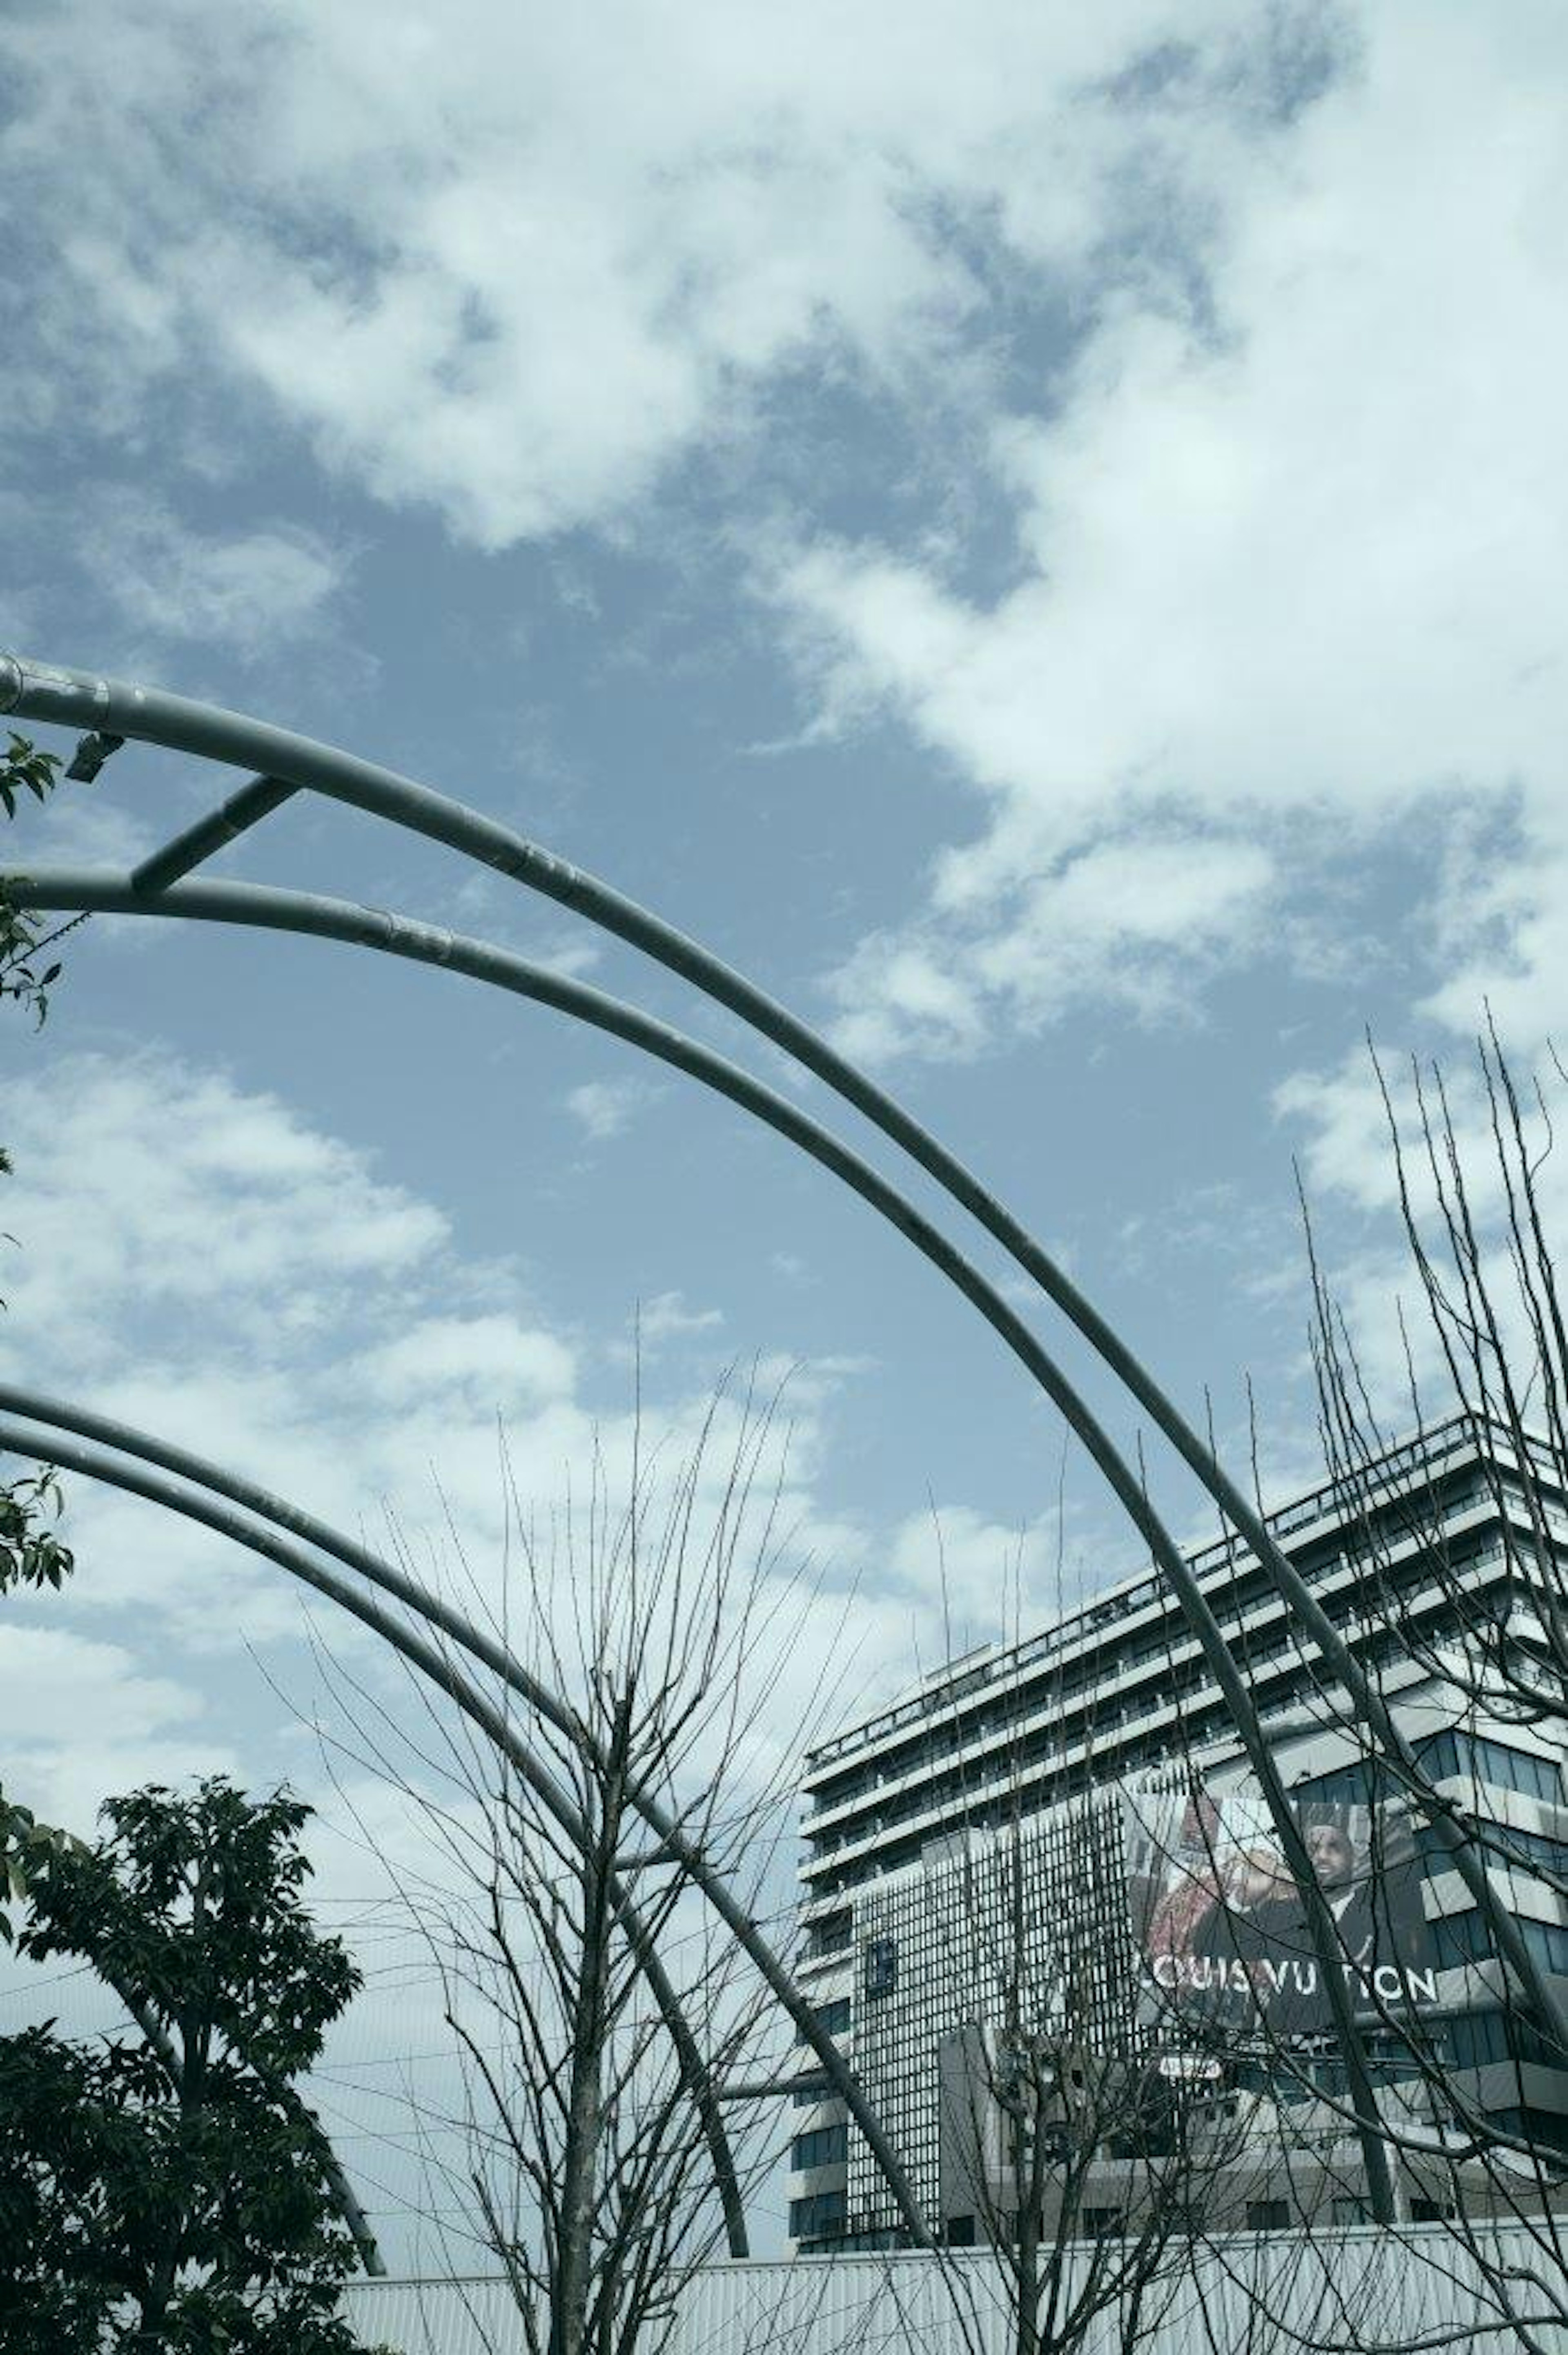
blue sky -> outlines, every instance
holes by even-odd
[[[1302,1160],[1372,1365],[1393,1364],[1388,1175],[1361,1039],[1461,1057],[1488,998],[1521,1058],[1540,1054],[1568,999],[1561,396],[1568,205],[1558,9],[1169,5],[613,8],[310,5],[12,8],[0,140],[7,256],[0,347],[0,644],[230,703],[379,757],[524,828],[697,933],[872,1065],[1030,1221],[1200,1416],[1205,1390],[1238,1450],[1250,1369],[1273,1486],[1315,1473],[1291,1158]],[[597,1427],[624,1439],[639,1304],[648,1416],[682,1432],[726,1364],[794,1368],[789,1502],[800,1545],[850,1591],[856,1692],[903,1679],[943,1641],[933,1505],[959,1632],[992,1630],[1016,1556],[1028,1613],[1138,1565],[1097,1489],[994,1340],[863,1210],[724,1107],[547,1014],[343,951],[96,921],[79,934],[47,1030],[4,1039],[9,1371],[164,1430],[350,1525],[433,1524],[438,1476],[477,1555],[497,1542],[496,1414],[534,1497],[555,1497]],[[6,1609],[4,1785],[79,1824],[104,1792],[205,1766],[321,1789],[311,1657],[280,1582],[126,1506],[77,1498],[75,1591]],[[776,1073],[778,1064],[662,973],[446,854],[332,808],[291,806],[219,869],[403,908],[562,962]],[[122,865],[216,796],[213,776],[132,751],[13,831],[18,858]],[[1190,1490],[1155,1471],[1179,1529],[1210,1534]]]

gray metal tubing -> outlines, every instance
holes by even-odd
[[[465,1616],[365,1547],[275,1494],[168,1442],[70,1402],[47,1398],[14,1384],[0,1384],[0,1408],[103,1444],[221,1497],[343,1564],[419,1616],[479,1661],[569,1742],[584,1742],[584,1729],[556,1694]],[[843,2056],[741,1903],[675,1825],[661,1800],[638,1782],[630,1789],[635,1806],[726,1923],[814,2052],[835,2093],[846,2103],[882,2167],[888,2147]],[[906,2179],[895,2159],[887,2179],[913,2232],[925,2231]]]
[[[122,880],[55,871],[14,880],[8,887],[17,906],[136,912],[254,925],[344,940],[460,972],[572,1015],[686,1071],[775,1129],[841,1179],[901,1232],[972,1303],[1062,1412],[1168,1578],[1234,1718],[1293,1875],[1299,1883],[1337,2030],[1343,2041],[1351,2096],[1361,2126],[1372,2201],[1382,2222],[1393,2215],[1393,2197],[1366,2058],[1341,1967],[1342,1950],[1245,1681],[1195,1579],[1135,1475],[1057,1365],[995,1287],[890,1182],[794,1104],[716,1053],[606,994],[492,946],[387,913],[321,898],[237,884],[184,884],[155,900],[137,897]],[[827,2067],[831,2039],[810,2038],[812,2048]]]
[[[323,2125],[292,2086],[263,2071],[258,2073],[274,2098],[303,2120],[318,2140],[329,2189],[355,2243],[366,2275],[385,2276],[387,2269],[370,2225]],[[97,1975],[123,2005],[167,2075],[177,2085],[181,2057],[150,2006],[135,1988],[123,1983],[111,1968],[96,1965]],[[726,2088],[716,2098],[730,2098]]]
[[[1463,1833],[1441,1806],[1379,1691],[1245,1497],[1144,1365],[1031,1234],[964,1164],[897,1103],[787,1009],[694,940],[599,879],[443,794],[312,739],[187,698],[14,655],[0,655],[0,709],[68,727],[104,730],[221,762],[252,766],[359,807],[460,850],[621,937],[720,1003],[802,1064],[906,1152],[994,1237],[1065,1316],[1144,1410],[1253,1550],[1293,1609],[1433,1828],[1549,2036],[1568,2052],[1568,2017]]]
[[[132,871],[131,882],[138,891],[152,892],[166,888],[244,834],[277,807],[296,795],[300,787],[260,775],[228,799],[222,805],[159,848]]]
[[[1568,2052],[1568,2018],[1510,1915],[1499,1904],[1482,1862],[1438,1802],[1380,1693],[1253,1507],[1143,1364],[1030,1233],[958,1158],[897,1103],[803,1022],[703,946],[591,874],[452,799],[336,748],[193,699],[10,655],[0,656],[0,710],[70,728],[93,729],[256,769],[373,813],[450,847],[574,911],[635,946],[723,1005],[800,1062],[906,1151],[998,1241],[1065,1316],[1145,1411],[1265,1566],[1433,1827],[1476,1904],[1489,1920],[1503,1956],[1551,2038]]]
[[[98,1442],[217,1495],[340,1561],[435,1627],[487,1668],[567,1740],[581,1743],[584,1729],[562,1701],[504,1648],[448,1604],[364,1547],[272,1492],[177,1446],[82,1407],[41,1396],[12,1383],[0,1385],[0,1408]],[[677,1832],[661,1803],[641,1785],[632,1785],[633,1802],[731,1929],[796,2025],[804,2031],[882,2164],[884,2143],[851,2072],[752,1921],[700,1853]],[[908,2190],[898,2173],[888,2180],[902,2202]],[[919,2227],[918,2211],[906,2215],[913,2232]]]
[[[317,2139],[329,2190],[353,2240],[366,2275],[384,2278],[387,2271],[370,2224],[323,2125],[293,2086],[263,2072],[257,2072],[274,2099],[305,2123]],[[145,2000],[106,1971],[100,1974],[122,2001],[159,2061],[177,2086],[180,2073],[179,2055]]]
[[[721,2102],[745,2101],[751,2102],[799,2094],[813,2094],[825,2096],[832,2092],[826,2081],[797,2076],[789,2078],[736,2082],[722,2083],[715,2089],[715,2098]]]
[[[577,1848],[586,1850],[591,1835],[570,1796],[528,1749],[509,1716],[499,1710],[434,1642],[416,1633],[352,1584],[313,1561],[304,1546],[205,1496],[192,1496],[160,1468],[132,1467],[91,1441],[32,1431],[0,1419],[0,1451],[80,1474],[192,1518],[273,1561],[366,1625],[436,1685],[488,1736]],[[699,2114],[714,2165],[732,2256],[749,2254],[735,2165],[707,2069],[638,1910],[615,1877],[609,1891],[618,1919],[676,2047],[683,2077]],[[400,1581],[410,1607],[433,1619],[412,1582]],[[99,1420],[71,1413],[69,1421]]]

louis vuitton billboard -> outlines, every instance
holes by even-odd
[[[1143,2017],[1247,2040],[1317,2036],[1332,2030],[1330,2001],[1301,1892],[1284,1860],[1273,1825],[1255,1790],[1211,1792],[1198,1788],[1128,1796],[1128,1870]],[[1422,1906],[1422,1876],[1407,1816],[1399,1806],[1306,1801],[1296,1811],[1312,1870],[1333,1925],[1334,1962],[1358,2010],[1398,2014],[1435,2005],[1438,1994]]]

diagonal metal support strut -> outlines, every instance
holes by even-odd
[[[132,888],[140,892],[154,893],[188,874],[302,790],[298,786],[264,775],[254,777],[219,806],[154,852],[131,872]]]

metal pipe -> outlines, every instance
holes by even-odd
[[[323,2126],[292,2084],[259,2068],[256,2073],[275,2100],[302,2120],[316,2139],[329,2190],[349,2232],[367,2277],[385,2277],[387,2271],[372,2228]],[[149,2006],[138,1993],[122,1986],[111,1970],[100,1966],[100,1974],[121,2000],[174,2083],[179,2083],[179,2059],[170,2040]]]
[[[6,1383],[0,1385],[0,1411],[9,1410],[103,1444],[221,1497],[340,1562],[419,1616],[479,1661],[569,1742],[583,1743],[586,1731],[564,1701],[500,1644],[446,1603],[365,1547],[283,1498],[176,1445],[85,1408]],[[634,1806],[730,1928],[808,2042],[859,2124],[866,2111],[864,2099],[837,2045],[820,2024],[746,1910],[673,1823],[662,1802],[639,1781],[630,1786]],[[906,2182],[911,2232],[925,2230]],[[874,2121],[867,2140],[882,2163]],[[905,2203],[892,2177],[889,2189]]]
[[[1343,1952],[1246,1684],[1193,1574],[1134,1474],[1083,1400],[1020,1316],[973,1265],[890,1182],[793,1103],[705,1047],[603,992],[484,943],[385,912],[307,895],[236,884],[186,884],[154,900],[136,897],[122,880],[51,871],[10,885],[16,905],[137,912],[260,926],[347,941],[461,973],[556,1008],[620,1038],[703,1082],[793,1142],[889,1220],[977,1308],[1062,1412],[1165,1572],[1230,1709],[1306,1910],[1337,2031],[1343,2041],[1352,2101],[1361,2125],[1371,2200],[1383,2222],[1393,2217],[1393,2199],[1369,2068],[1341,1968]],[[817,2037],[807,2038],[828,2066]]]
[[[729,2082],[720,2084],[715,2090],[715,2098],[721,2102],[753,2101],[806,2093],[827,2096],[832,2091],[825,2079],[818,2080],[807,2077]]]
[[[132,1469],[99,1444],[51,1432],[46,1436],[0,1419],[0,1451],[79,1473],[194,1519],[271,1561],[366,1624],[439,1687],[491,1740],[577,1848],[586,1851],[591,1834],[569,1796],[524,1742],[513,1725],[434,1643],[418,1636],[347,1582],[313,1561],[305,1548],[203,1497],[191,1497],[160,1468]],[[612,1874],[609,1891],[623,1933],[675,2044],[683,2077],[696,2106],[714,2166],[731,2255],[744,2257],[749,2252],[737,2179],[710,2075],[638,1909]],[[409,1606],[432,1622],[436,1614],[418,1599],[422,1593],[412,1582],[399,1581]],[[70,1421],[98,1420],[72,1414]]]
[[[257,776],[220,805],[143,860],[131,873],[132,886],[142,892],[154,892],[183,877],[255,826],[270,812],[295,796],[301,788],[266,776]]]
[[[1245,1496],[1148,1369],[1032,1235],[966,1166],[895,1101],[798,1018],[703,946],[593,875],[443,794],[332,747],[217,707],[13,655],[0,657],[0,709],[69,728],[109,726],[123,736],[264,770],[447,844],[620,936],[727,1008],[800,1062],[906,1151],[1002,1246],[1050,1298],[1139,1404],[1245,1541],[1311,1635],[1322,1657],[1423,1808],[1474,1902],[1489,1917],[1503,1957],[1551,2039],[1568,2053],[1568,2016],[1462,1834],[1432,1797],[1418,1762],[1377,1689]]]
[[[302,2119],[317,2141],[329,2190],[353,2240],[366,2275],[385,2276],[387,2269],[369,2223],[323,2125],[291,2084],[260,2067],[256,2072],[272,2097]],[[111,1964],[100,1957],[94,1959],[95,1974],[122,2004],[168,2078],[177,2085],[181,2073],[179,2053],[149,2003],[134,1987],[123,1981]],[[721,2089],[716,2098],[731,2098],[727,2089]]]

